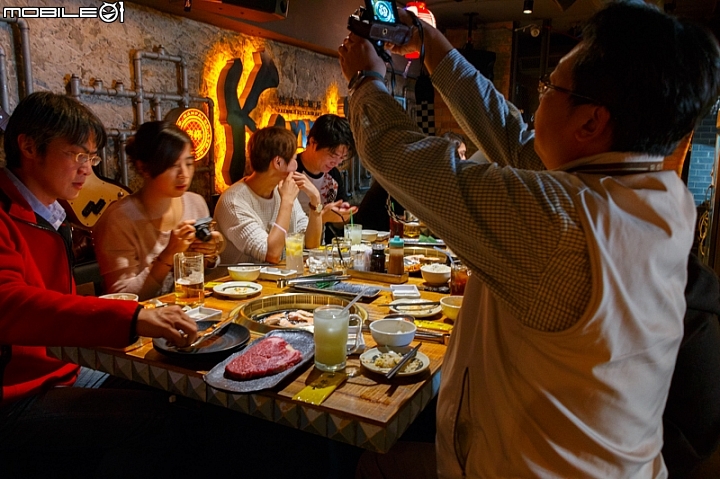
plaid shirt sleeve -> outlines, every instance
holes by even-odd
[[[543,331],[560,331],[576,323],[587,307],[591,291],[590,265],[586,240],[570,194],[558,177],[564,174],[545,171],[533,148],[533,135],[514,106],[510,104],[454,50],[441,63],[433,74],[433,80],[468,137],[478,145],[494,163],[480,164],[459,160],[452,144],[443,138],[425,136],[379,82],[365,82],[351,96],[349,116],[359,153],[365,165],[390,194],[437,233],[526,326]]]

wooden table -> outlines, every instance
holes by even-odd
[[[361,367],[357,356],[348,357],[348,370],[357,370],[357,375],[350,378],[319,406],[294,401],[292,397],[321,374],[310,362],[306,368],[272,389],[248,394],[230,393],[210,387],[203,380],[203,374],[212,368],[213,364],[198,367],[197,363],[167,357],[154,349],[150,339],[143,337],[141,344],[133,349],[120,350],[105,348],[53,347],[47,349],[51,356],[164,390],[316,434],[373,451],[387,452],[439,390],[440,370],[446,347],[440,343],[424,342],[420,350],[430,358],[430,368],[418,375],[388,380]],[[263,287],[262,294],[241,301],[207,297],[204,306],[228,311],[240,304],[265,296],[289,291],[279,289],[274,282],[258,281]],[[383,291],[372,303],[362,303],[372,321],[388,314],[388,308],[377,306],[392,301],[391,293]],[[438,300],[444,295],[428,292],[421,292],[423,299]],[[368,349],[375,346],[374,340],[366,333],[365,338]],[[422,284],[421,278],[411,278],[408,284]],[[253,331],[251,340],[261,336]],[[172,301],[172,295],[159,298]],[[447,321],[444,316],[436,321]]]

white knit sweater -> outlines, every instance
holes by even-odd
[[[215,218],[218,224],[218,228],[228,241],[228,245],[221,256],[222,263],[254,262],[262,262],[266,261],[268,235],[278,214],[281,202],[280,195],[276,187],[270,200],[263,198],[254,193],[243,180],[237,182],[222,194],[215,209]],[[308,219],[297,199],[295,199],[291,215],[288,233],[303,232],[307,229]]]

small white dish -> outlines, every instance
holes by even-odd
[[[260,271],[259,279],[264,280],[268,280],[272,281],[280,279],[285,279],[297,277],[299,273],[295,270],[284,269],[276,267],[263,267]]]
[[[220,319],[222,315],[222,311],[217,309],[202,307],[203,306],[186,311],[186,314],[196,321],[215,321]]]
[[[232,281],[220,284],[213,287],[213,291],[218,294],[235,299],[242,299],[257,294],[262,291],[262,286],[256,283],[243,281]]]
[[[390,234],[390,232],[388,231],[378,231],[377,235],[376,240],[384,240],[389,238]]]
[[[130,293],[113,293],[109,294],[106,294],[98,297],[105,299],[122,300],[134,301],[138,301],[140,297],[136,294]]]
[[[377,239],[378,235],[378,231],[369,229],[365,229],[361,230],[361,237],[363,241],[372,242],[373,242]]]
[[[426,306],[420,305],[418,306],[402,306],[397,308],[393,306],[390,306],[390,310],[396,313],[408,314],[416,318],[421,318],[433,316],[440,313],[442,310],[441,306]],[[422,299],[414,299],[411,298],[407,299],[401,299],[392,301],[390,305],[397,303],[409,304],[410,303],[420,303],[427,302],[430,300]]]
[[[426,283],[433,285],[441,285],[445,284],[450,280],[451,272],[451,267],[444,264],[434,263],[430,264],[426,264],[420,267],[421,274]]]
[[[250,282],[255,281],[260,276],[261,266],[235,266],[233,267],[229,267],[227,268],[229,276],[236,281],[246,281]]]
[[[401,357],[412,349],[410,346],[400,348],[400,347],[379,346],[379,347],[369,349],[360,355],[361,364],[369,370],[379,374],[386,374],[392,367],[379,367],[375,365],[376,358],[382,354],[392,352],[396,353]],[[421,363],[417,369],[410,371],[401,371],[397,373],[397,377],[410,376],[424,372],[430,366],[430,359],[423,353],[418,351],[415,357],[412,361],[417,360]]]
[[[413,285],[390,285],[391,292],[394,299],[409,298],[420,298],[421,296],[417,286]]]
[[[409,345],[412,341],[415,335],[417,328],[413,322],[408,321],[403,318],[385,318],[373,321],[369,325],[372,337],[378,345],[393,347],[403,347]]]

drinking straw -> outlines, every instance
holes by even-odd
[[[354,222],[352,210],[350,212],[350,225],[353,226],[354,224]]]

